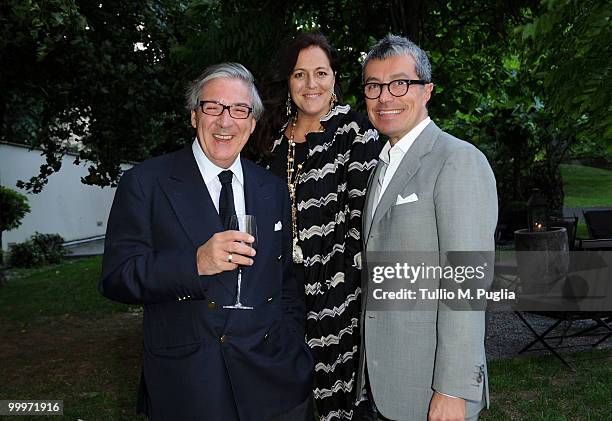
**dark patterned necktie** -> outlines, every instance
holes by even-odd
[[[233,229],[230,225],[230,221],[231,217],[236,215],[232,185],[233,172],[229,170],[225,170],[218,174],[218,177],[222,186],[219,199],[219,214],[222,224],[225,229]]]

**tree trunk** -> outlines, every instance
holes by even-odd
[[[0,287],[4,286],[6,283],[6,278],[4,260],[4,253],[2,247],[2,232],[0,229]]]
[[[0,229],[0,272],[4,266],[4,252],[2,248],[2,232]]]
[[[394,33],[406,36],[418,45],[422,42],[423,16],[425,10],[423,0],[393,0],[389,6],[389,12],[392,22],[392,29]]]

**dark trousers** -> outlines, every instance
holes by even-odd
[[[365,372],[365,385],[367,396],[367,400],[360,403],[354,413],[353,421],[394,421],[382,416],[376,409],[373,397],[370,386],[367,364],[366,363]]]
[[[311,394],[304,402],[284,413],[273,417],[268,419],[267,421],[314,421],[314,400]]]

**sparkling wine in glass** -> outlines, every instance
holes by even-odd
[[[254,237],[255,241],[250,246],[255,249],[257,248],[257,229],[255,216],[251,215],[234,215],[230,217],[229,225],[229,229],[236,230],[247,233]],[[241,303],[241,292],[242,270],[242,266],[239,265],[238,269],[237,292],[235,304],[223,306],[225,308],[247,310],[251,310],[254,308]]]

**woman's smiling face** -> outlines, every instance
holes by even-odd
[[[289,90],[293,101],[298,108],[298,112],[310,116],[315,116],[320,118],[326,114],[330,108],[331,99],[334,88],[335,77],[329,60],[324,50],[317,46],[312,46],[301,50],[299,54],[294,68],[289,79]]]

